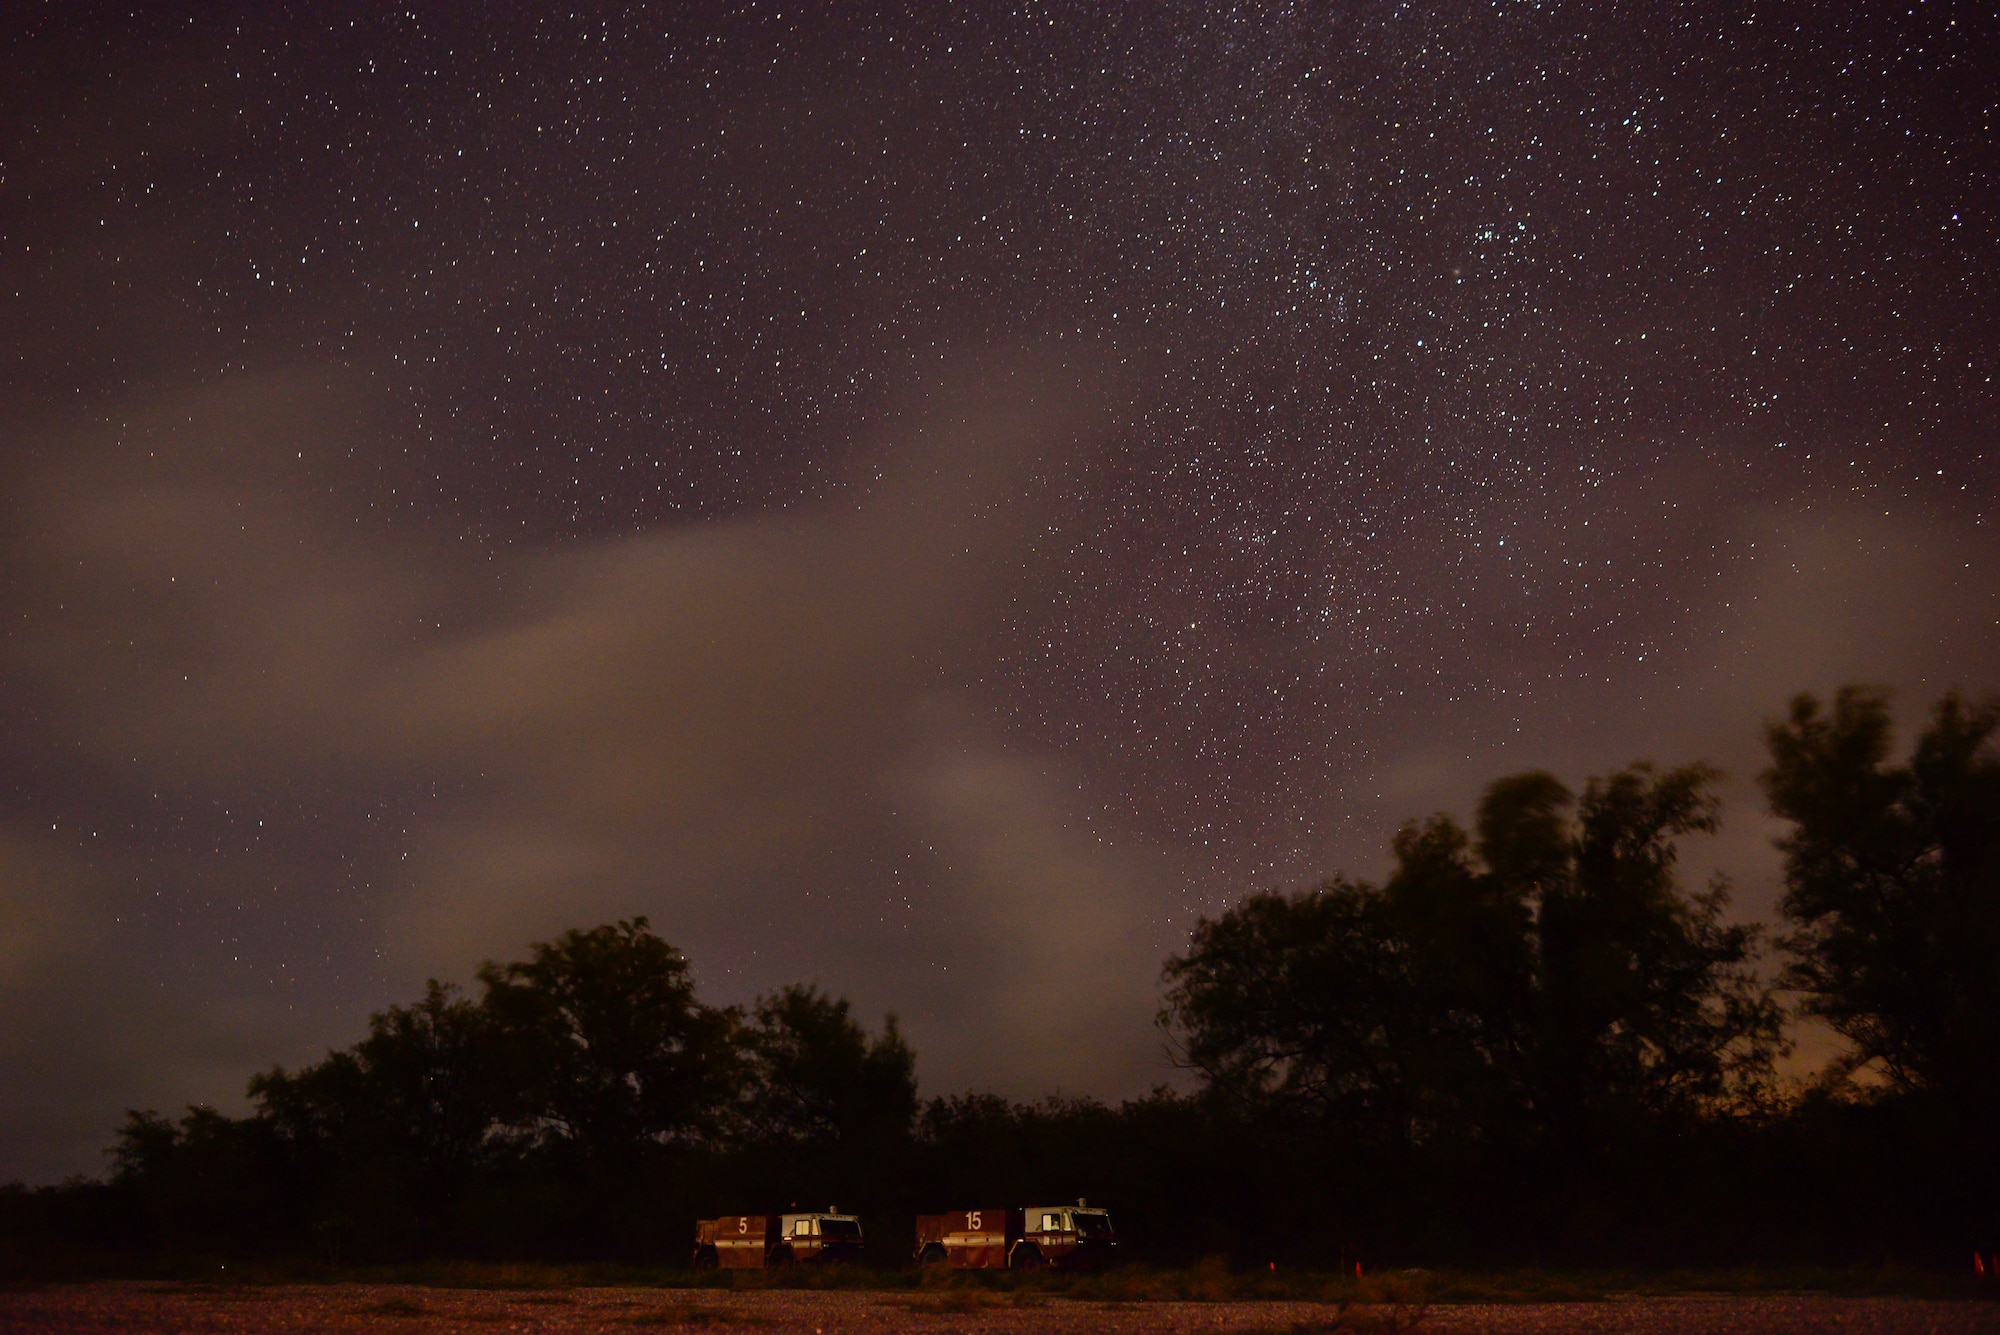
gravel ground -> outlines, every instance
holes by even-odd
[[[0,1292],[0,1332],[158,1332],[162,1335],[207,1335],[211,1332],[396,1332],[403,1335],[455,1332],[613,1335],[624,1330],[739,1330],[745,1335],[883,1335],[1076,1333],[1199,1332],[1221,1335],[1307,1335],[1335,1331],[1493,1332],[1508,1335],[1615,1335],[1696,1331],[1702,1335],[1805,1335],[1809,1332],[2000,1333],[2000,1303],[1805,1296],[1647,1298],[1597,1303],[1437,1306],[1426,1311],[1382,1305],[1347,1309],[1304,1303],[1100,1303],[1051,1298],[1021,1304],[983,1293],[761,1291],[739,1293],[603,1288],[550,1291],[462,1290],[371,1285],[217,1287],[136,1283],[97,1283]]]

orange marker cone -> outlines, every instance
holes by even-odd
[[[1355,1270],[1357,1281],[1362,1277],[1362,1265],[1358,1260],[1355,1264]]]
[[[1986,1267],[1980,1254],[1976,1251],[1974,1252],[1975,1272],[1982,1275],[1986,1273]]]

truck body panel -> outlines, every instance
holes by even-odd
[[[706,1263],[720,1269],[741,1269],[764,1268],[768,1263],[770,1251],[779,1238],[780,1217],[773,1215],[737,1215],[697,1221],[696,1265],[701,1268]]]
[[[969,1210],[917,1217],[917,1257],[921,1261],[949,1263],[955,1269],[1005,1269],[1010,1248],[1021,1236],[1022,1211],[1005,1207]]]

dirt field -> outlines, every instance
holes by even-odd
[[[0,1330],[12,1335],[36,1332],[158,1332],[162,1335],[206,1335],[210,1332],[389,1332],[411,1335],[451,1332],[615,1335],[625,1330],[738,1330],[747,1335],[928,1335],[932,1332],[1052,1333],[1197,1332],[1216,1335],[1308,1335],[1336,1331],[1490,1332],[1525,1335],[1697,1332],[1703,1335],[1907,1332],[2000,1332],[2000,1303],[1804,1296],[1648,1298],[1597,1303],[1438,1306],[1425,1311],[1387,1305],[1340,1308],[1308,1303],[1106,1303],[1041,1297],[1023,1303],[994,1294],[772,1291],[736,1293],[620,1288],[517,1291],[355,1285],[226,1287],[176,1284],[96,1283],[0,1293]]]

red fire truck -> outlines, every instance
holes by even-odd
[[[693,1263],[696,1269],[747,1269],[860,1260],[864,1242],[858,1219],[830,1207],[826,1212],[731,1216],[697,1221]]]
[[[1094,1269],[1109,1264],[1116,1256],[1116,1238],[1108,1210],[1089,1207],[1081,1197],[1074,1205],[966,1210],[917,1217],[916,1257],[920,1263],[963,1269]]]

